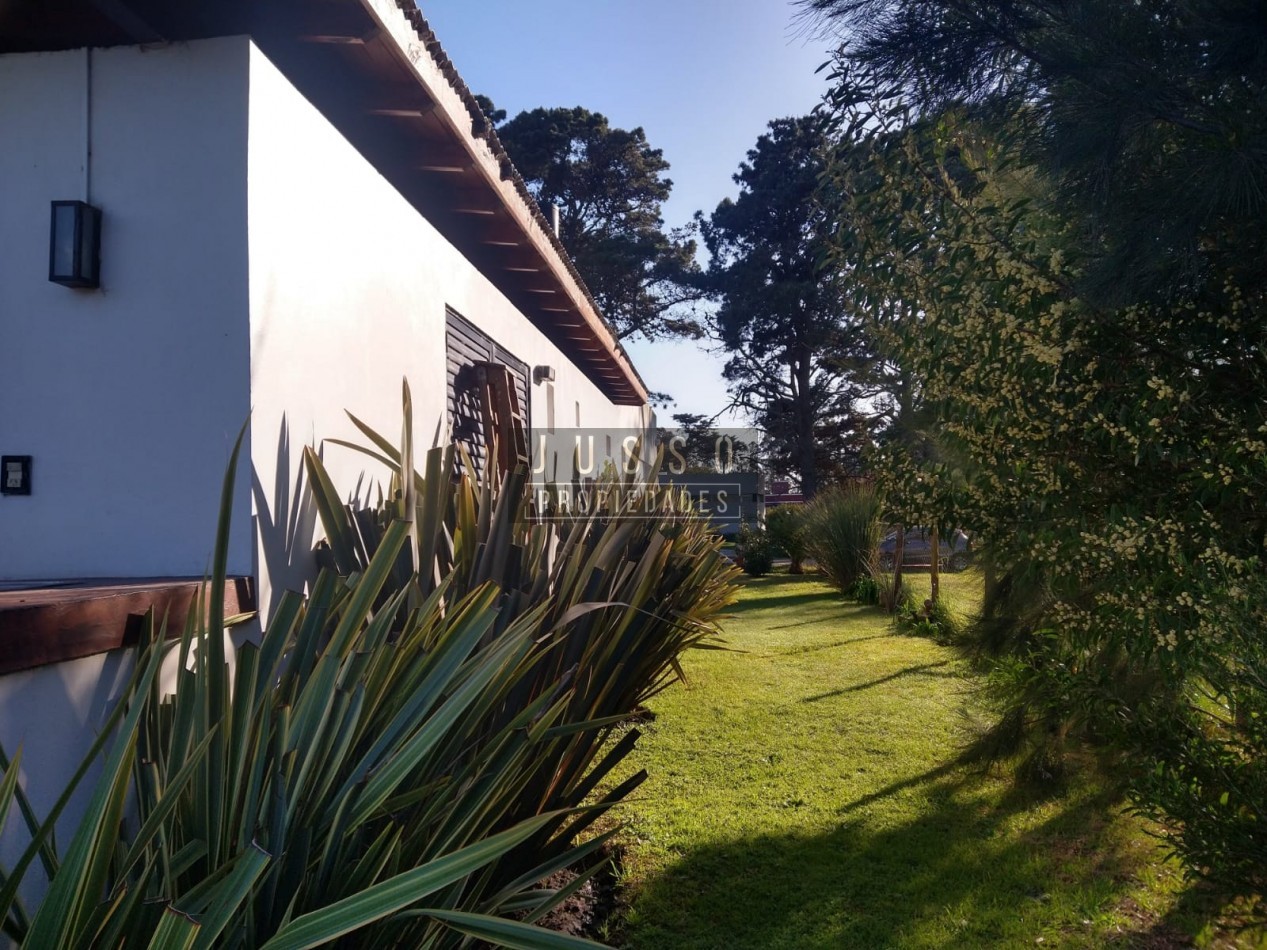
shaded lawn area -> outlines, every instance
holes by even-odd
[[[1006,777],[956,763],[966,739],[964,712],[973,708],[973,681],[953,651],[927,640],[896,634],[880,611],[844,602],[819,580],[778,575],[750,580],[723,631],[730,645],[743,653],[693,652],[685,664],[691,687],[675,686],[652,702],[655,717],[625,773],[645,766],[652,776],[620,817],[628,822],[624,874],[627,913],[612,938],[634,948],[820,948],[1026,946],[1182,946],[1181,934],[1200,927],[1177,867],[1163,859],[1159,844],[1101,790],[1085,779],[1058,799],[1039,801],[1017,792]],[[950,603],[967,610],[979,595],[980,577],[972,573],[942,578]],[[915,590],[927,589],[927,575],[915,574]]]

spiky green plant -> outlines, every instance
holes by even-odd
[[[442,591],[406,613],[402,595],[380,598],[410,530],[404,521],[389,525],[375,556],[355,578],[320,575],[309,598],[287,595],[259,641],[239,647],[231,673],[221,631],[227,517],[223,519],[207,605],[195,608],[178,643],[177,687],[170,696],[159,688],[158,671],[168,648],[160,625],[140,649],[135,671],[72,787],[99,757],[104,769],[87,812],[64,854],[50,847],[53,823],[64,808],[73,786],[43,822],[37,821],[17,782],[19,759],[7,763],[0,787],[0,820],[17,800],[33,840],[14,870],[0,877],[0,906],[6,935],[26,947],[311,947],[354,933],[356,946],[429,946],[479,937],[518,946],[593,946],[495,916],[548,906],[555,895],[532,889],[557,868],[553,856],[494,892],[483,886],[492,868],[518,845],[544,836],[552,853],[579,862],[595,847],[556,843],[562,823],[587,813],[538,814],[523,822],[499,820],[522,793],[537,747],[560,725],[569,700],[564,683],[511,710],[512,698],[550,644],[536,610],[499,625],[498,588],[491,582],[446,601]],[[37,858],[51,875],[50,890],[30,917],[15,899],[19,882]]]
[[[425,453],[423,472],[412,471],[412,411],[406,384],[401,444],[399,448],[349,413],[370,444],[333,443],[363,453],[386,466],[390,484],[386,497],[378,506],[355,508],[341,503],[316,451],[304,456],[327,540],[321,552],[332,568],[349,577],[361,572],[378,551],[384,526],[398,519],[410,522],[410,558],[399,561],[389,589],[411,602],[434,596],[443,577],[446,597],[459,596],[495,577],[501,592],[499,603],[506,619],[539,610],[541,631],[559,630],[556,649],[542,653],[510,709],[567,682],[570,703],[562,718],[570,726],[551,735],[553,745],[539,751],[528,790],[512,813],[520,819],[545,811],[562,812],[579,807],[639,739],[637,730],[626,731],[618,742],[607,742],[614,728],[682,674],[678,658],[685,649],[719,647],[715,618],[734,600],[737,571],[724,556],[705,519],[684,513],[678,492],[655,482],[655,468],[637,473],[608,472],[589,488],[590,506],[569,514],[533,490],[523,469],[477,483],[457,448],[433,449]],[[627,795],[642,778],[638,774],[603,799],[609,804]],[[595,817],[590,813],[568,824],[572,836],[587,828]],[[523,851],[539,854],[548,837],[545,831]]]
[[[223,592],[235,450],[209,589],[174,646],[166,645],[161,624],[139,651],[136,671],[75,781],[97,760],[104,765],[92,804],[64,854],[52,846],[51,830],[76,784],[40,822],[17,783],[19,760],[0,762],[0,823],[16,801],[33,838],[17,867],[0,875],[0,911],[7,936],[29,947],[307,947],[339,940],[358,947],[449,946],[475,939],[517,947],[594,946],[588,942],[539,930],[531,925],[586,879],[611,832],[577,844],[594,820],[642,782],[642,773],[600,795],[594,791],[634,744],[636,731],[608,744],[610,730],[677,674],[680,649],[713,641],[712,617],[731,599],[730,571],[700,522],[669,513],[670,500],[649,487],[653,517],[636,521],[617,499],[588,515],[549,521],[532,516],[522,475],[488,486],[452,477],[452,450],[428,453],[425,478],[397,467],[397,492],[376,512],[346,510],[313,453],[307,466],[328,533],[328,561],[306,598],[288,593],[274,611],[259,642],[240,646],[230,668],[224,642]],[[31,916],[16,899],[19,882],[38,860],[51,880],[48,896]],[[579,864],[584,872],[562,892],[541,886],[555,871]],[[159,688],[158,668],[173,649],[178,661],[174,693]],[[413,456],[407,440],[395,461]]]

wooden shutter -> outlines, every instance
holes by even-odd
[[[475,383],[479,390],[479,400],[482,412],[486,454],[490,459],[495,455],[499,473],[504,475],[517,465],[528,465],[528,436],[526,419],[522,411],[515,381],[509,368],[500,363],[484,362],[475,366]]]
[[[464,446],[481,478],[487,471],[490,442],[490,426],[500,419],[513,427],[513,417],[518,416],[525,447],[530,430],[530,409],[528,379],[528,366],[456,312],[449,310],[446,316],[446,363],[448,416],[453,439]],[[512,429],[508,438],[498,440],[502,469],[519,451],[519,441]],[[512,391],[516,400],[512,403],[508,397]],[[503,383],[498,380],[501,373],[505,374]]]

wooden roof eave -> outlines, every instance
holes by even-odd
[[[617,375],[600,374],[598,384],[618,403],[641,405],[647,403],[647,390],[610,326],[602,318],[561,245],[557,241],[519,174],[514,170],[491,129],[476,130],[472,114],[473,98],[452,68],[410,0],[359,0],[381,29],[380,38],[387,38],[434,106],[429,114],[443,124],[454,147],[469,159],[468,171],[478,179],[478,187],[496,196],[496,206],[508,219],[499,226],[509,226],[519,239],[519,253],[528,252],[541,263],[541,272],[531,274],[535,286],[548,276],[560,289],[581,320],[587,336],[600,345],[603,361],[617,370]],[[559,311],[557,304],[540,316],[544,321],[558,323],[552,314]],[[402,2],[414,13],[407,16]]]
[[[283,72],[374,166],[487,276],[618,404],[645,405],[647,391],[614,332],[602,317],[579,272],[537,206],[518,172],[413,0],[109,0],[61,0],[54,6],[43,0],[0,0],[0,51],[41,51],[156,41],[175,42],[230,35],[251,35]],[[598,353],[581,353],[579,343],[593,343]],[[555,288],[555,293],[530,293],[529,289]]]

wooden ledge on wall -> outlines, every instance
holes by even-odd
[[[157,622],[167,616],[169,637],[179,636],[204,579],[198,578],[175,578],[131,579],[91,579],[55,582],[56,586],[0,589],[0,675],[99,654],[136,643],[145,613],[153,607]],[[258,609],[253,579],[246,577],[230,577],[226,585],[224,609],[225,617]]]

